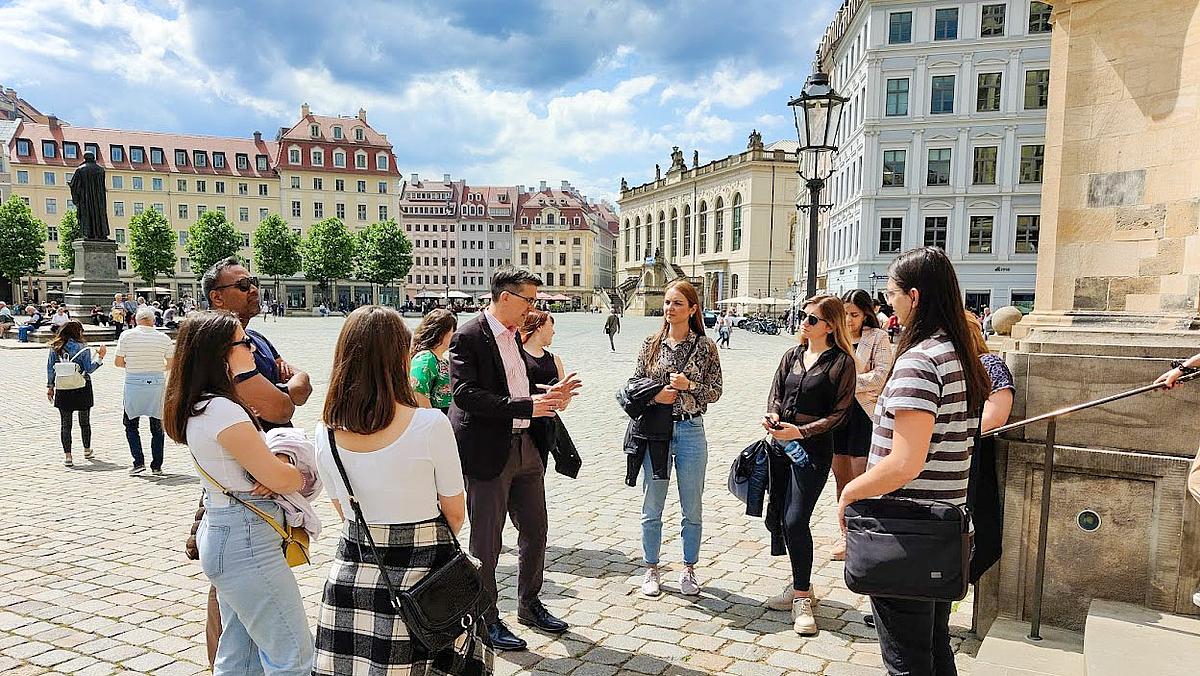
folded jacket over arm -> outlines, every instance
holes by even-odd
[[[656,403],[653,398],[664,388],[664,384],[645,377],[630,378],[617,395],[617,399],[622,408],[631,419],[627,427],[624,442],[624,449],[627,455],[627,467],[625,483],[630,486],[635,486],[637,477],[646,455],[650,454],[654,479],[668,479],[668,463],[669,447],[673,429],[672,406]]]

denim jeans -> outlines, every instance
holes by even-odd
[[[668,457],[668,479],[654,480],[649,453],[645,458],[642,472],[643,500],[641,522],[644,559],[647,565],[658,565],[662,539],[662,515],[668,490],[671,465],[676,469],[681,513],[681,536],[683,551],[683,562],[689,566],[698,563],[702,526],[702,498],[707,458],[707,447],[702,416],[689,420],[675,422]]]
[[[206,496],[206,512],[196,534],[202,569],[216,588],[222,621],[222,630],[213,672],[215,676],[310,676],[314,657],[314,643],[297,583],[283,556],[281,536],[259,516],[237,503],[215,508]],[[269,500],[239,492],[240,496],[263,510],[279,523],[283,523],[283,508]]]
[[[143,466],[145,462],[139,430],[140,416],[130,419],[127,414],[123,414],[123,421],[127,440],[135,466]],[[161,419],[149,417],[149,424],[151,436],[151,448],[152,454],[151,469],[160,469],[163,463],[164,455],[164,436]]]

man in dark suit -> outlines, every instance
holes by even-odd
[[[471,528],[470,550],[481,562],[484,585],[495,596],[497,590],[495,572],[502,545],[502,533],[508,513],[519,532],[518,622],[556,634],[566,631],[568,624],[550,614],[540,601],[547,535],[547,517],[544,480],[544,457],[535,444],[530,429],[532,418],[550,416],[567,405],[581,382],[572,374],[540,393],[533,394],[517,329],[533,306],[541,280],[525,269],[499,269],[491,279],[492,300],[487,309],[460,327],[449,344],[452,399],[449,415],[457,440],[467,487],[467,505]],[[523,650],[527,645],[501,621],[494,605],[486,618],[492,645],[499,650]]]

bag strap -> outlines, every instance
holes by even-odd
[[[284,540],[289,542],[294,539],[289,533],[264,511],[248,502],[226,489],[202,468],[193,454],[193,461],[198,471],[209,481],[220,489],[226,496],[242,505],[266,521],[273,529],[277,531]]]

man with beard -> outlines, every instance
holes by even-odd
[[[260,333],[248,327],[249,320],[260,313],[259,279],[252,276],[236,256],[215,263],[202,277],[202,290],[212,310],[229,312],[238,316],[246,335],[254,344],[253,354],[256,370],[235,375],[235,384],[238,395],[257,415],[264,432],[276,427],[290,426],[295,407],[305,404],[313,390],[307,373],[296,369],[282,359],[274,346]],[[210,587],[207,608],[206,639],[210,666],[214,660],[221,629],[220,613],[215,588]],[[197,515],[187,547],[189,558],[199,559],[194,543],[195,528],[204,513],[202,506]],[[254,494],[270,495],[270,491],[258,484]]]

